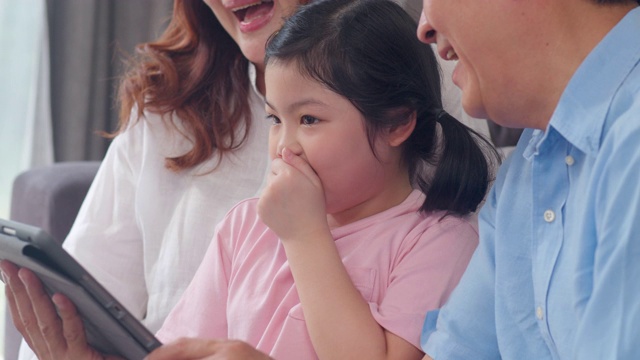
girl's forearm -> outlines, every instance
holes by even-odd
[[[315,234],[313,239],[291,239],[283,242],[301,302],[308,330],[314,347],[320,359],[385,359],[388,352],[385,330],[376,322],[372,315],[368,304],[353,284],[341,260],[331,234],[327,233]]]

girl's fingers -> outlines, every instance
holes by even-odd
[[[321,185],[318,177],[316,173],[306,160],[301,157],[295,154],[290,150],[288,148],[284,148],[282,152],[282,158],[284,162],[293,167],[302,173],[316,186]]]

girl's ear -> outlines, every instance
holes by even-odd
[[[387,139],[389,145],[395,147],[399,146],[407,140],[412,133],[415,128],[417,119],[417,115],[414,110],[409,116],[407,122],[389,130],[388,134]]]

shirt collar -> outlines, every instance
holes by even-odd
[[[248,75],[251,87],[253,91],[260,99],[264,101],[264,97],[259,91],[257,87],[257,70],[254,64],[250,62],[248,62]]]
[[[534,156],[538,154],[540,146],[545,138],[545,134],[549,132],[544,132],[539,129],[526,129],[532,132],[530,137],[526,137],[524,132],[520,139],[530,138],[528,144],[525,148],[523,154],[524,158],[530,161]]]
[[[640,8],[635,8],[626,15],[604,38],[591,52],[578,68],[561,96],[559,103],[550,120],[549,127],[553,127],[568,141],[585,153],[593,153],[598,151],[607,113],[612,100],[621,84],[637,64],[640,58],[640,42],[638,38],[640,31]],[[539,141],[545,140],[538,137]]]

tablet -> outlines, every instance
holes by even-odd
[[[62,247],[56,240],[39,228],[8,220],[0,219],[0,259],[5,259],[21,267],[28,268],[38,276],[50,294],[61,293],[67,296],[75,305],[84,322],[88,342],[97,350],[105,354],[119,355],[127,359],[136,360],[142,359],[161,344],[149,330],[132,315],[71,256]]]

